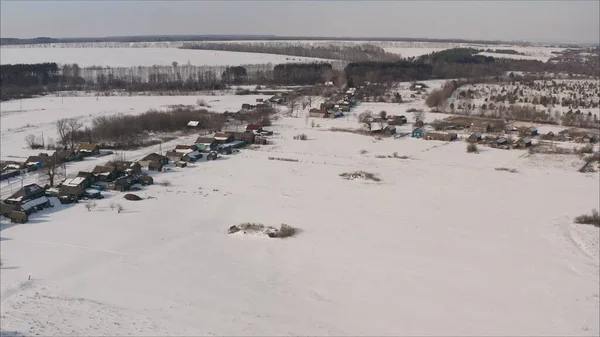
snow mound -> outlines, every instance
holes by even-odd
[[[58,336],[105,335],[113,335],[116,328],[120,334],[146,335],[155,334],[158,327],[145,315],[91,300],[80,298],[72,298],[57,296],[49,296],[36,293],[32,296],[21,297],[9,304],[12,310],[5,310],[2,317],[3,334],[11,334],[40,335],[45,336],[54,335]],[[42,311],[46,315],[36,315]]]
[[[576,244],[584,251],[596,259],[596,261],[600,260],[600,228],[592,225],[582,224],[571,224],[569,229],[570,231],[571,237]]]
[[[368,172],[360,171],[355,171],[357,172],[345,173],[340,174],[340,177],[347,180],[368,180],[378,182],[382,180],[376,175],[376,174]]]

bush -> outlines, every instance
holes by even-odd
[[[242,224],[231,226],[228,230],[228,234],[233,234],[241,231],[245,234],[249,233],[261,233],[266,235],[271,238],[284,238],[293,236],[299,232],[299,230],[293,227],[286,224],[281,224],[280,228],[278,229],[272,226],[266,226],[262,224],[258,223],[242,223]]]
[[[576,152],[582,154],[589,154],[593,153],[593,146],[590,144],[587,145],[577,149]]]
[[[586,224],[593,225],[597,227],[600,227],[600,216],[598,210],[594,209],[593,208],[591,215],[582,215],[575,218],[575,222],[579,224]]]
[[[206,107],[210,108],[211,107],[204,99],[201,99],[197,100],[197,105],[202,107]]]
[[[129,193],[130,194],[125,194],[124,197],[126,200],[133,201],[139,201],[143,199],[137,195]]]
[[[369,172],[361,171],[355,171],[357,172],[345,173],[340,174],[340,177],[347,180],[353,180],[357,179],[368,180],[378,182],[382,180],[375,174]]]
[[[293,137],[296,140],[307,140],[308,138],[306,134],[300,134]]]
[[[495,168],[495,170],[500,171],[504,171],[512,173],[516,173],[519,172],[515,169],[511,169],[503,167],[499,167],[501,168]]]
[[[165,186],[163,187],[167,187],[171,186],[171,182],[168,180],[164,180],[160,182],[160,185]]]
[[[269,237],[274,238],[284,238],[294,236],[298,231],[297,229],[293,227],[286,224],[281,224],[280,229],[270,233],[268,233]]]
[[[478,148],[476,144],[472,143],[471,143],[467,145],[467,152],[470,153],[478,153]]]

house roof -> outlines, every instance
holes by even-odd
[[[194,127],[198,126],[200,122],[198,121],[189,121],[187,125],[187,126],[191,126]]]
[[[98,165],[92,170],[93,175],[94,174],[111,173],[115,171],[116,169],[116,168],[112,166],[108,166]]]
[[[232,135],[229,133],[217,133],[214,135],[214,139],[217,140],[225,140],[231,137]]]
[[[165,153],[165,156],[168,157],[176,157],[180,158],[185,154],[175,151],[169,151]]]
[[[215,142],[214,138],[202,137],[198,137],[195,142],[195,144],[211,144]]]
[[[149,161],[155,161],[168,160],[168,158],[159,154],[155,153],[151,153],[143,158],[142,160]]]
[[[59,151],[55,151],[53,155],[54,156],[55,156],[62,159],[70,157],[76,154],[73,151],[69,150],[61,150]]]
[[[7,200],[18,201],[20,201],[38,193],[44,190],[43,189],[42,187],[36,184],[29,184],[20,189],[8,198]]]
[[[83,183],[87,180],[87,178],[78,176],[72,179],[68,180],[63,183],[64,186],[71,186],[75,187],[78,186]]]
[[[246,126],[246,130],[261,130],[262,128],[262,126],[258,124],[249,124]]]
[[[98,145],[96,144],[80,144],[78,148],[79,151],[84,152],[91,152],[99,149]]]
[[[48,156],[42,156],[36,155],[38,156],[32,156],[28,157],[25,163],[34,163],[36,164],[41,162],[42,163],[48,162],[50,161],[50,157]]]
[[[41,205],[45,203],[49,202],[49,199],[45,196],[43,196],[38,198],[30,200],[22,204],[21,207],[24,211],[26,211],[36,206]]]

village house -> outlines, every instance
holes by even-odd
[[[29,156],[25,162],[24,164],[26,168],[30,171],[31,171],[43,168],[47,166],[52,161],[52,157],[45,153],[40,153],[39,155],[35,156]]]
[[[46,197],[44,188],[36,184],[29,184],[20,189],[8,198],[4,200],[4,203],[10,206],[5,206],[5,213],[12,207],[11,214],[13,211],[22,212],[28,215],[34,212],[45,208],[52,207],[50,200]]]
[[[51,155],[55,157],[59,163],[83,160],[83,155],[70,150],[58,150],[60,151],[55,151],[53,155]]]
[[[256,135],[252,132],[232,132],[233,137],[235,142],[236,141],[243,141],[248,144],[254,144],[256,137]]]
[[[200,125],[200,121],[189,121],[187,125],[188,127],[192,128],[196,128]]]
[[[591,143],[593,144],[597,142],[598,141],[598,137],[597,136],[590,133],[583,135],[575,138],[575,142],[580,143]]]
[[[131,175],[127,176],[121,177],[113,182],[110,187],[114,190],[124,192],[122,191],[127,191],[135,184],[139,182],[139,177],[136,175]]]
[[[170,161],[177,162],[182,160],[183,155],[184,154],[179,152],[173,151],[167,151],[165,154],[165,155]]]
[[[392,116],[387,116],[387,124],[390,125],[400,126],[405,124],[407,123],[407,119],[406,116],[402,115],[398,116],[390,115]]]
[[[451,141],[456,140],[458,136],[457,135],[456,133],[445,133],[431,132],[427,132],[424,137],[427,140],[447,141]]]
[[[200,151],[207,151],[212,149],[215,145],[215,140],[214,138],[204,137],[198,137],[195,142],[196,149]]]
[[[227,133],[224,132],[220,133],[216,133],[214,136],[215,143],[220,144],[224,144],[232,142],[234,139],[231,133]]]
[[[176,145],[176,146],[174,150],[175,152],[184,153],[184,154],[189,152],[196,151],[197,149],[195,145]]]
[[[115,167],[117,171],[120,175],[130,175],[132,174],[137,175],[141,174],[142,171],[141,166],[139,163],[130,161],[117,161],[110,164]]]
[[[313,108],[309,110],[309,117],[318,118],[326,118],[327,116],[326,110],[322,109]]]
[[[141,162],[144,161],[156,162],[161,164],[164,165],[168,164],[169,160],[167,157],[156,153],[152,153],[142,158],[142,160],[140,161],[140,165],[144,166]]]
[[[99,155],[100,153],[100,149],[98,145],[96,144],[80,144],[78,148],[78,153],[81,153],[84,157],[91,156]]]
[[[259,124],[248,124],[245,129],[247,131],[253,132],[257,132],[259,133],[263,131],[262,126]]]
[[[94,175],[96,183],[97,182],[104,182],[106,183],[114,181],[119,175],[116,168],[112,166],[108,166],[98,165],[90,172]]]
[[[481,140],[482,139],[481,132],[474,132],[467,138],[467,142],[472,143],[479,143]]]
[[[533,137],[538,135],[538,129],[535,127],[526,127],[519,129],[519,131],[520,135],[525,136]]]
[[[528,147],[532,145],[532,140],[527,137],[522,137],[513,143],[513,146],[516,148],[524,148]]]
[[[82,177],[74,177],[76,178],[69,179],[62,183],[59,189],[59,195],[66,195],[73,196],[77,198],[81,198],[84,194],[86,189],[91,186],[91,182],[88,178]]]

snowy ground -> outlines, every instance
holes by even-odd
[[[33,63],[54,62],[61,64],[69,64],[76,63],[81,67],[99,66],[120,67],[151,66],[155,65],[170,66],[174,61],[182,65],[189,63],[196,66],[206,65],[211,66],[218,66],[252,64],[262,64],[271,63],[275,64],[293,62],[305,62],[314,61],[319,59],[292,56],[268,54],[234,52],[180,49],[174,48],[49,48],[6,48],[0,48],[0,56],[1,64]]]
[[[467,154],[464,142],[447,143],[406,138],[381,140],[356,134],[327,131],[332,127],[357,128],[355,116],[336,120],[317,120],[314,129],[302,112],[298,118],[281,118],[271,129],[276,131],[273,144],[165,173],[154,173],[156,181],[171,180],[172,186],[153,185],[138,193],[146,200],[133,202],[122,199],[123,193],[111,193],[90,213],[83,205],[61,206],[33,215],[27,225],[1,225],[1,330],[29,335],[525,335],[599,335],[599,257],[580,248],[581,232],[587,240],[598,231],[574,232],[571,219],[599,205],[598,174],[582,174],[562,165],[554,165],[551,157],[484,148],[479,154]],[[230,226],[246,222],[255,222],[277,227],[283,222],[303,230],[298,236],[282,240],[225,234]],[[379,174],[381,183],[343,180],[338,174],[359,170]],[[395,152],[410,159],[375,158]],[[119,214],[108,205],[120,202],[126,210]],[[293,158],[299,162],[272,161],[268,157]],[[301,132],[309,136],[306,141],[292,139]],[[495,170],[501,167],[517,169],[516,173]],[[165,104],[170,97],[156,98]],[[579,161],[575,155],[563,160]],[[408,124],[399,131],[411,130]]]

